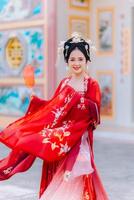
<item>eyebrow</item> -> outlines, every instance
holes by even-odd
[[[77,58],[84,58],[81,56],[79,57]],[[71,57],[70,55],[70,58],[74,58],[76,57]]]

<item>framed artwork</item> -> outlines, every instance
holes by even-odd
[[[97,46],[98,54],[106,55],[111,54],[113,54],[114,50],[114,7],[109,7],[111,8],[98,8],[97,11],[97,28],[96,32],[97,36]]]
[[[43,27],[35,27],[33,28],[27,28],[21,29],[0,31],[0,77],[21,77],[23,69],[25,65],[30,64],[34,66],[35,70],[35,77],[43,77],[44,71],[44,59],[45,54],[44,45],[44,32]]]
[[[31,90],[23,85],[9,85],[1,84],[0,89],[0,115],[4,115],[9,117],[10,116],[14,117],[21,116],[25,113],[28,107],[30,100]],[[44,86],[42,85],[37,85],[34,89],[34,93],[38,96],[42,98],[44,97],[44,92],[43,90]]]
[[[95,72],[97,73],[97,79],[100,85],[102,97],[101,102],[101,115],[102,117],[111,119],[114,118],[115,114],[115,79],[113,71],[112,71],[106,70],[108,71],[99,71]]]
[[[0,5],[0,21],[2,22],[7,21],[9,22],[14,21],[18,21],[28,19],[34,19],[39,18],[43,16],[43,1],[39,0],[34,1],[32,0],[1,0]]]
[[[89,11],[90,8],[90,4],[91,0],[69,0],[69,6],[71,9],[75,9]]]
[[[90,24],[89,19],[89,17],[75,16],[70,16],[69,19],[69,38],[73,32],[77,32],[81,34],[81,36],[85,38],[85,39],[88,38],[89,38],[89,22]]]

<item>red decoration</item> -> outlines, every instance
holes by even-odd
[[[34,87],[35,83],[34,72],[34,67],[32,65],[28,65],[24,68],[23,75],[25,83],[26,86],[30,88]]]

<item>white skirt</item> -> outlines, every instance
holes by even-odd
[[[64,170],[64,163],[59,167],[53,178],[51,182],[48,186],[39,200],[81,200],[82,198],[84,186],[83,181],[83,175],[90,174],[94,171],[91,165],[91,160],[89,148],[87,140],[87,135],[88,135],[87,131],[86,131],[82,138],[79,152],[71,172],[68,179],[66,178],[65,177],[66,172]]]

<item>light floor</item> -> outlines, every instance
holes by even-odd
[[[110,200],[134,200],[134,133],[109,132],[97,131],[95,134],[95,143],[94,147],[95,151],[95,157],[96,163],[99,169],[104,184],[109,195]],[[4,182],[0,182],[0,200],[8,199],[9,200],[38,200],[38,193],[40,180],[41,170],[41,166],[42,162],[38,159],[33,166],[29,171],[15,176],[11,179]],[[2,145],[0,145],[0,159],[7,154],[7,149]]]

